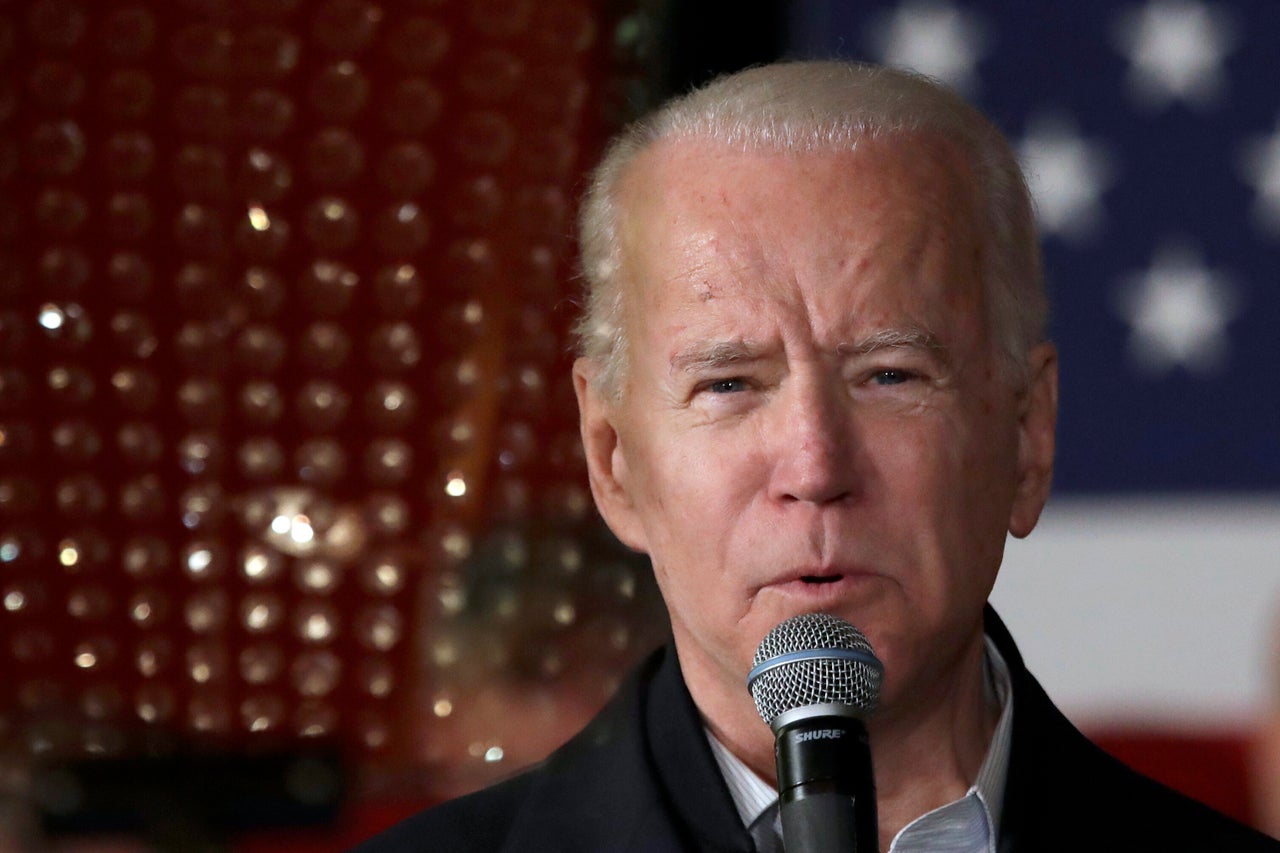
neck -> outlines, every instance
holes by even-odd
[[[977,778],[999,719],[1000,708],[986,693],[980,645],[967,669],[971,674],[958,682],[951,700],[928,708],[915,719],[903,720],[886,719],[869,727],[877,790],[877,805],[882,849],[887,850],[892,839],[902,828],[921,815],[964,796]]]
[[[688,659],[679,655],[679,644],[677,640],[677,650],[684,680],[707,728],[735,756],[744,763],[758,776],[776,786],[776,767],[774,755],[774,736],[769,726],[761,720],[747,692],[744,680],[736,694],[731,685],[719,685],[715,674],[701,667],[698,658]]]

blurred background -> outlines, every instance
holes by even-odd
[[[571,225],[583,175],[609,133],[653,104],[717,73],[780,57],[841,55],[911,66],[956,85],[989,113],[1019,147],[1037,198],[1064,372],[1057,490],[1040,530],[1011,546],[994,598],[1034,670],[1072,718],[1119,756],[1241,818],[1280,834],[1280,411],[1280,93],[1273,57],[1280,7],[1268,2],[709,2],[570,0],[0,0],[0,850],[133,849],[342,849],[414,809],[511,774],[564,741],[608,697],[631,662],[666,637],[665,617],[643,560],[620,549],[592,509],[579,450],[566,333],[578,305]]]

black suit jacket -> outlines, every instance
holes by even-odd
[[[605,709],[582,732],[537,767],[510,780],[415,815],[359,846],[358,853],[415,853],[419,851],[578,851],[582,853],[692,851],[752,853],[753,848],[703,734],[700,717],[684,684],[673,649],[668,646],[644,661]],[[1087,740],[1057,709],[1025,667],[1004,625],[988,608],[987,629],[1010,668],[1014,701],[1013,733],[999,844],[1000,853],[1043,851],[1232,851],[1280,853],[1280,844],[1126,768]]]

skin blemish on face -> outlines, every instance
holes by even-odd
[[[869,257],[841,257],[836,266],[837,273],[844,275],[861,276],[868,275],[873,267],[873,260]]]

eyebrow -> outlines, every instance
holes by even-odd
[[[945,359],[947,355],[947,349],[934,334],[922,328],[916,327],[890,328],[879,330],[853,343],[842,343],[837,346],[837,352],[842,355],[862,355],[885,349],[896,348],[907,348],[925,350]]]
[[[695,344],[672,355],[670,365],[673,372],[698,372],[717,369],[754,360],[760,357],[760,348],[746,341],[738,340]]]
[[[720,369],[757,360],[762,356],[761,347],[747,340],[698,342],[672,355],[669,364],[673,373],[695,373]],[[919,327],[881,329],[852,343],[839,343],[835,350],[840,355],[866,355],[883,349],[906,348],[926,351],[946,362],[948,354],[947,349],[935,335]]]

